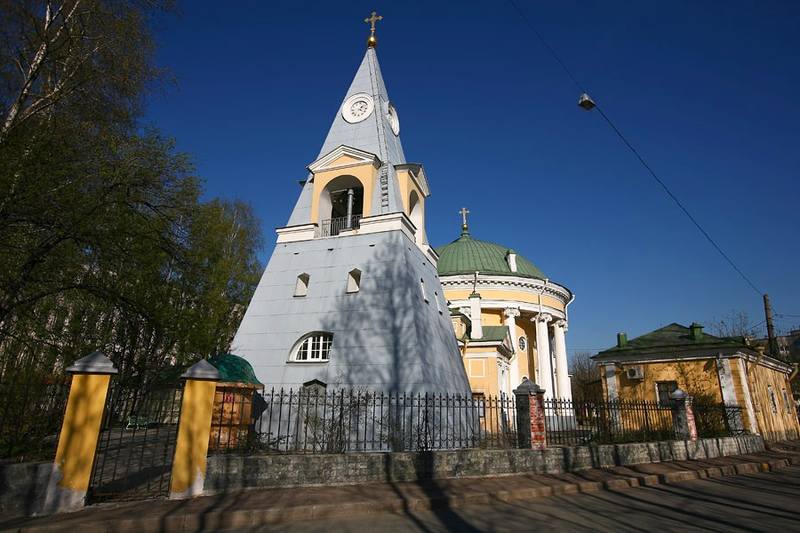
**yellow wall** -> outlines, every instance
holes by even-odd
[[[314,175],[314,182],[311,212],[311,223],[317,223],[320,221],[319,210],[319,199],[327,184],[337,177],[346,175],[353,176],[359,180],[363,187],[363,217],[371,215],[371,205],[373,185],[377,175],[377,170],[372,163],[367,163],[362,165],[347,168],[324,171]]]
[[[676,381],[679,388],[694,396],[703,395],[716,402],[722,402],[715,359],[705,359],[703,360],[662,362],[624,365],[624,369],[634,366],[642,366],[644,370],[644,380],[629,380],[624,370],[617,373],[619,400],[657,401],[656,383],[662,381]]]
[[[472,392],[481,393],[488,395],[498,395],[498,381],[497,360],[498,354],[490,347],[479,347],[471,348],[468,346],[466,350],[466,355],[475,354],[483,354],[494,353],[494,355],[471,357],[464,357],[464,361],[465,367]]]
[[[489,290],[478,288],[483,300],[497,300],[513,302],[522,302],[534,304],[539,304],[539,294],[521,291],[505,290]],[[449,300],[467,300],[472,291],[468,290],[452,289],[449,290],[445,289],[445,297]],[[564,304],[556,298],[546,295],[541,295],[541,304],[563,311],[565,308]]]
[[[519,350],[518,340],[520,336],[525,336],[527,343],[525,354],[520,354],[519,362],[520,368],[520,378],[524,377],[528,377],[531,381],[535,381],[536,359],[537,353],[535,345],[536,332],[534,323],[527,320],[521,320],[517,319],[517,335],[515,341],[515,348]]]
[[[103,415],[110,378],[109,374],[75,374],[73,376],[61,432],[56,453],[55,462],[62,476],[58,486],[78,492],[85,492],[88,488]]]
[[[397,172],[398,184],[403,203],[403,206],[406,214],[410,216],[410,208],[409,201],[411,192],[416,191],[423,209],[423,221],[424,219],[425,195],[409,174],[408,170],[399,170]]]
[[[478,360],[465,358],[464,364],[473,392],[495,395],[499,394],[497,364],[497,358],[502,356],[489,347],[477,347],[471,348],[467,345],[466,353],[478,353],[495,352],[492,357]],[[525,376],[534,381],[535,371],[535,325],[527,319],[517,318],[515,330],[512,334],[512,340],[517,356],[515,362],[510,364],[516,364],[520,380]],[[485,309],[481,311],[482,326],[505,326],[505,319],[503,311]],[[526,337],[526,349],[524,353],[519,352],[518,339],[522,336]],[[484,377],[473,376],[483,364],[487,369]],[[511,382],[510,385],[511,391],[520,384]],[[458,326],[454,325],[457,329],[457,333],[464,333]]]
[[[800,438],[800,426],[799,426],[790,384],[785,374],[763,365],[745,361],[745,367],[754,410],[759,431],[765,439],[770,441]],[[778,412],[773,412],[769,391],[770,385],[774,393]],[[787,393],[790,402],[785,402],[783,395],[783,388]],[[739,377],[739,366],[737,362],[735,379]]]

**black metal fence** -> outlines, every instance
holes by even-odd
[[[696,403],[692,407],[694,414],[696,428],[700,438],[707,438],[740,435],[745,433],[742,409],[739,405]]]
[[[546,436],[548,445],[573,445],[653,441],[675,439],[675,433],[671,406],[647,401],[577,401],[557,399],[546,399],[545,404],[546,426]]]
[[[23,371],[13,370],[4,374],[0,383],[0,456],[0,460],[12,462],[46,460],[54,457],[65,410],[69,389],[69,378],[64,376],[43,377],[39,374],[28,374]]]
[[[153,388],[113,382],[108,394],[89,487],[89,501],[94,502],[116,500],[130,500],[166,496],[168,492],[182,399],[182,389],[179,384]]]
[[[475,397],[463,394],[385,393],[342,389],[333,391],[318,388],[309,390],[272,390],[264,394],[253,391],[217,391],[209,452],[240,451],[259,453],[329,453],[436,450],[474,448],[508,448],[517,446],[515,399],[505,396]]]

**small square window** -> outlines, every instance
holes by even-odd
[[[294,295],[296,297],[305,297],[308,293],[308,287],[310,279],[310,275],[306,273],[298,275],[295,288]]]
[[[671,395],[674,391],[678,389],[677,381],[663,381],[656,383],[657,395],[657,400],[660,405],[672,405],[673,401]]]
[[[352,269],[348,274],[346,293],[355,293],[360,291],[361,271],[357,269]]]

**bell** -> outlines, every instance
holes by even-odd
[[[587,93],[582,93],[579,98],[578,105],[585,110],[590,111],[597,105],[595,103]]]

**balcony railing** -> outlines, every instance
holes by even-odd
[[[342,231],[353,229],[358,229],[362,215],[352,215],[349,217],[340,217],[323,220],[320,225],[318,237],[325,237],[336,236]]]

